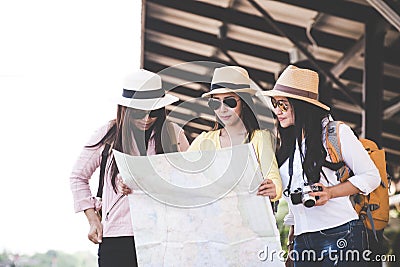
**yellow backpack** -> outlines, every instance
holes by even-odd
[[[389,216],[389,197],[388,193],[389,187],[389,181],[386,169],[385,151],[383,149],[379,149],[376,143],[368,139],[358,139],[366,150],[379,171],[381,179],[381,184],[372,192],[368,195],[358,194],[353,196],[353,204],[356,211],[363,220],[366,227],[374,232],[375,238],[377,238],[376,234],[376,230],[382,230],[388,224]],[[343,160],[339,136],[339,126],[344,122],[336,121],[330,121],[327,126],[326,137],[326,144],[328,153],[332,162],[335,163],[343,162],[342,166],[336,170],[336,175],[339,181],[343,182],[353,175],[351,169],[345,165]]]

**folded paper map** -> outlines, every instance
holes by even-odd
[[[182,152],[136,157],[114,151],[115,159],[124,181],[133,191],[129,196],[131,215],[139,266],[284,266],[283,262],[269,254],[274,251],[279,252],[281,248],[279,233],[268,197],[257,196],[257,189],[263,178],[251,143],[218,150]]]

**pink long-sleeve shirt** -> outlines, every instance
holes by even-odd
[[[94,197],[90,189],[89,180],[93,174],[100,165],[101,160],[101,156],[104,146],[89,148],[85,146],[80,155],[73,168],[70,179],[70,184],[73,196],[75,212],[80,212],[93,207],[97,210],[102,206],[102,211],[103,237],[133,236],[133,232],[128,198],[119,193],[114,192],[111,182],[111,175],[106,170],[104,178],[104,183],[102,199],[102,204]],[[178,141],[178,147],[180,151],[185,151],[189,145],[182,129],[177,125],[173,123]],[[95,144],[102,139],[112,124],[108,123],[96,131],[90,139],[87,145],[91,145]],[[156,155],[154,138],[152,137],[148,143],[147,155]],[[134,148],[133,155],[139,155],[137,148]],[[108,156],[107,167],[110,162],[112,156]]]

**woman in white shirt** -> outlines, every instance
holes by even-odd
[[[367,262],[363,261],[363,253],[367,246],[365,227],[352,206],[349,196],[358,193],[367,194],[374,190],[380,183],[379,172],[361,144],[348,126],[343,124],[339,129],[339,135],[344,162],[354,172],[354,176],[342,183],[338,181],[333,170],[323,167],[330,161],[325,144],[325,138],[326,126],[329,121],[329,107],[318,101],[318,74],[311,70],[298,68],[291,65],[286,68],[275,84],[273,90],[261,92],[271,98],[274,113],[278,122],[278,135],[280,142],[277,157],[285,197],[289,206],[289,213],[285,219],[285,224],[291,225],[289,237],[289,250],[293,249],[289,254],[287,265],[294,261],[294,266],[365,266]],[[311,185],[315,186],[313,192],[307,193]]]

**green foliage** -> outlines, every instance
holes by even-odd
[[[60,251],[50,250],[45,253],[37,253],[31,256],[25,255],[15,255],[11,253],[4,251],[0,256],[0,266],[4,265],[9,266],[15,264],[14,266],[27,267],[50,267],[54,266],[61,267],[93,267],[97,266],[96,257],[92,254],[88,252],[79,252],[72,254],[68,254]]]
[[[286,250],[287,239],[289,231],[289,226],[287,226],[283,224],[284,218],[288,212],[288,205],[286,201],[283,198],[279,200],[280,202],[278,207],[278,211],[276,214],[276,219],[278,227],[280,233],[280,237],[282,248],[282,249]]]
[[[3,251],[0,255],[0,263],[5,262],[3,261],[8,260],[8,253],[5,251]]]

